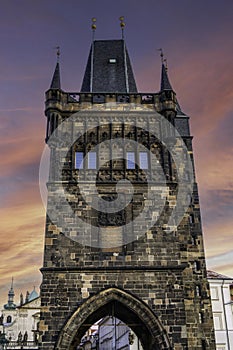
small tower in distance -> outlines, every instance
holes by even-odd
[[[15,295],[13,287],[13,278],[12,276],[12,280],[10,289],[8,293],[8,303],[4,305],[4,309],[7,310],[12,310],[16,309],[16,304],[14,304],[14,297]]]

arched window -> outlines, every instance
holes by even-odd
[[[7,316],[7,323],[11,323],[12,321],[12,316],[8,315],[10,316]]]
[[[200,261],[194,261],[194,268],[195,272],[199,272],[201,268]]]
[[[202,312],[199,312],[199,323],[204,323],[204,316]]]
[[[195,223],[194,214],[190,214],[189,219],[190,224],[194,224]]]
[[[199,297],[201,296],[201,289],[200,285],[197,285],[196,288],[196,296]]]

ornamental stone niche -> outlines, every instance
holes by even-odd
[[[59,61],[57,63],[51,85],[46,94],[46,105],[45,114],[47,118],[46,143],[50,151],[50,168],[47,186],[48,192],[45,234],[44,263],[42,268],[40,336],[39,350],[65,349],[77,349],[84,334],[90,326],[105,316],[114,316],[130,327],[140,340],[144,350],[165,349],[188,350],[215,349],[212,316],[204,253],[198,194],[193,161],[192,140],[189,129],[189,119],[181,110],[175,93],[170,83],[167,70],[163,61],[160,91],[148,94],[138,93],[126,45],[124,40],[99,40],[92,43],[80,92],[66,92],[61,88]]]

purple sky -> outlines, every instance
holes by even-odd
[[[16,302],[18,302],[20,291],[32,290],[35,285],[38,291],[41,276],[39,270],[42,265],[42,259],[45,211],[40,198],[38,175],[40,158],[44,147],[45,129],[44,104],[44,92],[48,89],[56,63],[56,45],[61,47],[61,64],[62,88],[66,91],[79,91],[91,42],[91,17],[97,17],[96,39],[119,39],[121,35],[119,16],[125,16],[125,36],[139,92],[158,92],[160,85],[160,60],[158,48],[163,48],[168,61],[169,76],[183,110],[190,116],[191,130],[194,137],[194,153],[201,205],[204,237],[208,268],[233,277],[233,230],[232,226],[233,162],[233,43],[232,39],[233,27],[233,2],[229,0],[216,1],[210,0],[141,1],[133,0],[124,0],[112,1],[100,0],[93,5],[94,1],[88,0],[1,0],[0,19],[0,128],[1,164],[0,181],[1,251],[0,296],[1,305],[6,301],[12,275],[15,280]]]

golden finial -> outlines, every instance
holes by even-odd
[[[120,22],[120,26],[122,30],[122,39],[124,39],[124,26],[125,28],[124,16],[120,16],[122,17],[119,17]]]
[[[92,27],[92,34],[93,32],[92,37],[92,41],[94,41],[95,32],[96,28],[96,21],[97,21],[95,17],[93,17],[92,20],[92,24],[91,29]]]
[[[96,30],[96,23],[95,25],[96,21],[96,19],[94,16],[92,19],[92,27],[91,27],[93,31]]]

